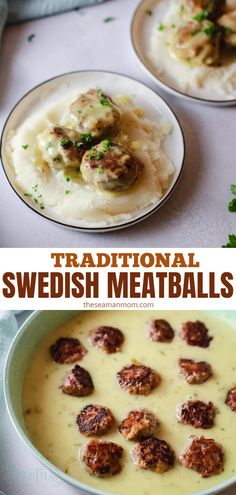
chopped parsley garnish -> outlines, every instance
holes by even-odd
[[[28,39],[28,42],[32,42],[36,35],[34,34],[30,34],[32,35],[29,35],[27,39]]]
[[[164,30],[164,26],[161,22],[161,24],[159,24],[158,29],[159,31],[163,31]]]
[[[61,139],[60,142],[60,146],[65,147],[72,144],[72,141],[67,138],[63,138],[65,139]]]
[[[104,106],[110,106],[110,101],[106,98],[100,98],[100,104]]]
[[[232,234],[230,236],[229,234],[229,239],[228,243],[222,246],[224,248],[236,248],[236,235]]]
[[[83,143],[90,143],[92,141],[92,137],[91,133],[85,133],[81,135],[81,139]]]
[[[38,184],[34,184],[36,185],[32,186],[33,191],[37,192],[38,188]]]
[[[223,26],[224,33],[227,34],[231,34],[233,31],[233,29],[227,26]]]
[[[96,154],[97,153],[93,152],[89,154],[89,158],[91,159],[95,159],[96,158]]]
[[[24,144],[26,145],[22,145],[22,147],[25,151],[26,150],[30,147],[29,146],[28,144]]]
[[[209,11],[207,10],[202,10],[201,12],[193,17],[194,20],[199,21],[199,22],[208,18],[209,16]]]
[[[236,195],[236,185],[234,184],[231,185],[231,190],[232,194]]]
[[[180,11],[182,14],[185,10],[185,7],[182,3],[180,7]]]
[[[213,38],[219,33],[219,27],[213,23],[214,22],[209,21],[207,26],[202,29],[202,31],[205,35],[210,37]]]
[[[100,175],[104,174],[104,168],[100,167],[98,170],[98,172]]]
[[[102,151],[98,151],[96,157],[99,161],[100,160],[103,158],[104,154]]]
[[[81,140],[80,142],[75,142],[75,146],[78,148],[80,148],[84,146],[84,144]]]
[[[40,209],[45,209],[45,207],[42,194],[36,195],[38,193],[38,184],[34,184],[36,185],[32,186],[32,189],[36,194],[28,193],[24,193],[24,196],[30,198],[32,198],[32,201],[40,207]]]
[[[112,16],[108,17],[107,17],[103,19],[104,24],[105,23],[108,23],[114,21],[115,19],[115,17],[110,17]]]
[[[99,96],[102,97],[104,96],[104,93],[102,89],[100,89],[99,92]]]
[[[71,178],[70,176],[66,176],[65,178],[66,182],[70,182]]]
[[[106,139],[102,141],[102,143],[104,151],[109,151],[111,149],[112,145],[111,141],[108,139]]]
[[[67,195],[71,193],[71,190],[67,189],[66,191],[65,189],[65,195]]]
[[[152,10],[148,9],[147,8],[146,13],[148,16],[152,16],[153,14]]]
[[[32,194],[30,193],[24,193],[24,196],[28,197],[32,197]]]
[[[200,32],[201,32],[201,29],[195,29],[195,30],[191,32],[191,36],[195,36],[196,35]]]
[[[235,198],[231,200],[228,205],[228,210],[231,212],[236,212],[236,198]]]

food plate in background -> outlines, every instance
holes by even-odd
[[[123,228],[134,224],[144,219],[156,211],[169,197],[173,191],[181,174],[184,160],[184,152],[185,148],[183,132],[176,116],[166,102],[152,90],[138,81],[123,75],[99,71],[80,71],[58,76],[39,85],[26,94],[16,105],[11,112],[4,127],[1,144],[1,155],[4,170],[8,180],[13,189],[23,202],[35,212],[43,217],[63,226],[85,232],[104,232]],[[17,181],[16,174],[7,149],[9,137],[26,119],[35,115],[45,102],[54,102],[56,97],[66,94],[70,91],[74,92],[81,87],[83,92],[93,88],[101,88],[110,95],[127,95],[131,97],[134,106],[143,109],[146,117],[154,122],[162,120],[169,123],[172,130],[169,135],[165,137],[163,147],[164,151],[174,166],[174,171],[170,179],[169,184],[162,197],[154,203],[133,212],[132,216],[126,219],[125,215],[109,226],[95,221],[93,225],[86,225],[80,220],[71,220],[55,213],[51,207],[40,209],[38,204],[32,201],[32,197],[28,196]]]
[[[166,62],[169,56],[168,64],[165,63],[165,69],[161,64],[161,59],[158,60],[158,52],[156,52],[156,60],[153,54],[153,43],[152,38],[155,32],[161,26],[164,31],[164,20],[167,12],[171,5],[177,2],[174,0],[143,0],[138,6],[135,12],[132,20],[131,31],[132,44],[137,57],[142,66],[156,83],[160,87],[170,93],[185,99],[203,104],[215,106],[232,106],[236,104],[236,97],[225,94],[220,95],[213,87],[207,88],[202,87],[194,88],[189,86],[185,89],[178,81],[178,77],[174,77],[174,68],[178,66],[178,72],[181,66],[186,70],[187,64],[176,61],[171,55],[168,55],[168,50],[166,50]],[[220,69],[211,67],[211,71]],[[234,88],[234,96],[236,93],[236,88]],[[236,64],[236,55],[234,64]],[[236,73],[236,65],[235,67],[235,75]]]

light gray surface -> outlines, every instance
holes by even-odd
[[[0,174],[0,247],[60,247],[64,246],[97,247],[112,246],[178,247],[219,247],[225,242],[229,233],[236,233],[236,216],[227,212],[227,204],[230,198],[230,184],[236,182],[235,147],[235,122],[236,108],[221,109],[206,107],[182,101],[164,94],[173,107],[182,123],[186,139],[187,149],[185,169],[182,179],[170,200],[154,216],[134,227],[118,232],[98,235],[82,234],[67,230],[47,222],[36,215],[21,202],[10,188],[1,169]],[[0,60],[0,127],[2,126],[8,113],[19,98],[35,85],[50,77],[69,71],[81,69],[101,69],[121,72],[133,76],[154,87],[156,86],[143,71],[133,53],[129,36],[129,28],[132,14],[139,0],[113,0],[102,5],[8,28],[5,33]],[[114,22],[104,23],[103,19],[110,15],[116,18]],[[30,33],[37,34],[31,44],[26,40]]]
[[[19,437],[11,423],[4,406],[3,414],[1,417],[1,424],[0,428],[1,432],[0,459],[0,490],[2,490],[8,495],[41,495],[45,493],[49,495],[77,495],[80,493],[78,489],[69,485],[58,479],[35,459]],[[18,323],[22,324],[25,319],[29,316],[30,312],[27,311],[17,316]],[[221,492],[222,495],[236,495],[236,488],[234,487]],[[3,407],[0,402],[0,409]]]

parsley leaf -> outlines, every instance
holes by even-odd
[[[100,104],[104,106],[110,106],[110,101],[106,98],[101,98],[100,100]]]
[[[222,246],[224,248],[236,248],[236,235],[232,234],[230,236],[229,234],[229,239],[228,243]]]
[[[231,200],[228,205],[228,210],[231,212],[236,212],[236,198],[235,198]]]
[[[236,185],[234,184],[231,185],[231,190],[232,194],[236,195]]]
[[[159,31],[163,31],[164,30],[164,26],[161,22],[161,24],[159,24],[158,29]]]
[[[36,35],[34,34],[30,34],[32,35],[29,35],[27,39],[29,41],[27,42],[32,42]]]
[[[28,144],[24,144],[26,145],[22,145],[22,147],[25,151],[26,150],[30,147],[29,146]]]
[[[108,23],[114,21],[115,19],[115,17],[110,17],[112,16],[108,17],[107,17],[104,19],[103,20],[104,23]]]
[[[193,17],[193,19],[200,22],[201,21],[207,19],[209,15],[209,11],[207,10],[202,10],[201,12]]]

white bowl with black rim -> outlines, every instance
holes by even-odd
[[[79,231],[92,233],[107,232],[131,226],[143,220],[155,212],[164,204],[173,192],[182,172],[185,153],[185,145],[183,132],[178,119],[165,100],[144,84],[130,77],[110,72],[96,71],[76,71],[55,77],[38,85],[21,98],[9,115],[4,126],[1,139],[1,156],[3,168],[9,183],[17,195],[33,212],[48,220],[65,227]],[[121,220],[109,225],[87,225],[79,220],[64,218],[55,213],[52,208],[40,209],[38,204],[33,202],[18,185],[14,167],[6,151],[9,135],[23,123],[25,119],[35,114],[43,97],[50,99],[59,87],[68,90],[77,85],[86,89],[101,87],[110,94],[112,89],[112,93],[130,95],[135,106],[142,107],[147,117],[153,120],[163,118],[167,120],[172,126],[172,133],[164,140],[164,149],[174,166],[175,170],[172,176],[168,187],[161,199],[155,203],[141,209],[134,211],[130,218]]]

